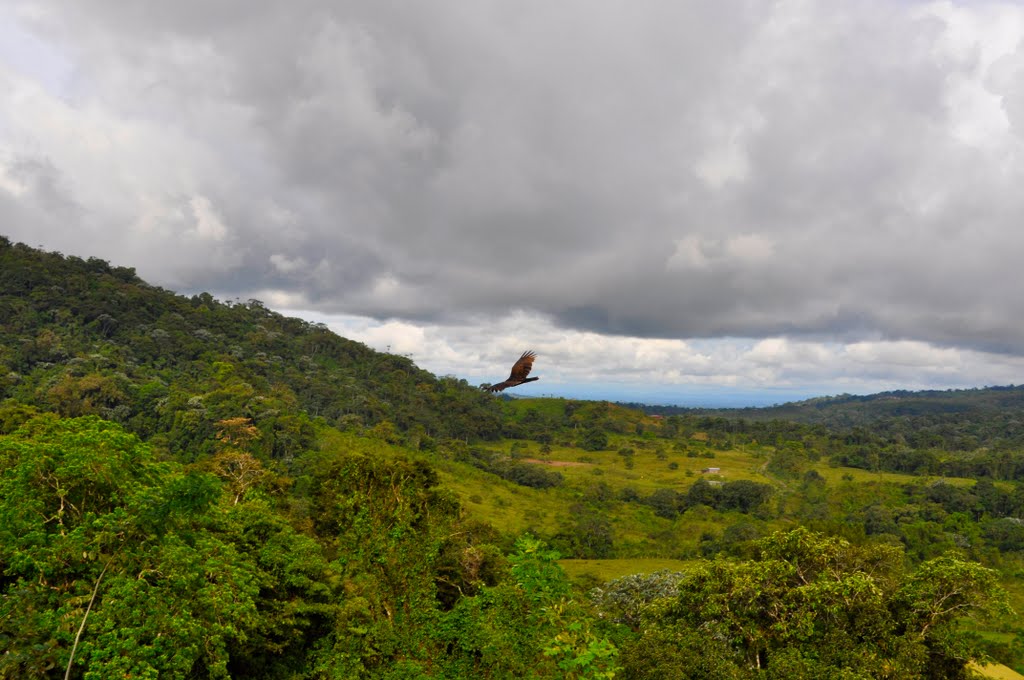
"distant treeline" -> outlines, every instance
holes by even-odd
[[[623,404],[651,415],[724,418],[728,420],[757,421],[780,421],[825,426],[830,430],[843,435],[859,430],[870,432],[874,442],[905,444],[913,448],[934,448],[950,451],[970,451],[980,448],[1021,448],[1024,444],[1024,386],[1012,385],[958,390],[912,392],[901,390],[863,396],[847,395],[819,398],[764,408],[704,409],[638,404]]]

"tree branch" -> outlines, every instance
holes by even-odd
[[[74,642],[66,669],[64,680],[69,680],[73,662],[74,656],[87,620],[89,614],[96,598],[101,581],[111,561],[107,560],[95,583],[93,591],[82,621],[75,637]]]

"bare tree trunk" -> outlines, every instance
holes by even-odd
[[[96,580],[92,594],[80,626],[75,637],[69,660],[67,666],[64,680],[69,680],[75,653],[87,620],[89,614],[96,598],[101,581],[109,565],[110,561],[106,564]]]

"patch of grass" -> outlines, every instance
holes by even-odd
[[[715,452],[715,458],[688,457],[676,451],[666,451],[664,459],[659,458],[655,449],[635,449],[632,469],[626,467],[626,458],[618,453],[618,449],[627,447],[631,440],[623,437],[613,438],[609,451],[585,451],[576,447],[552,446],[550,452],[542,453],[536,443],[526,441],[525,456],[549,462],[561,462],[578,463],[583,457],[589,465],[581,466],[555,467],[570,483],[583,482],[595,478],[595,470],[600,470],[600,478],[616,490],[629,486],[646,495],[660,488],[672,488],[683,492],[701,476],[701,470],[707,467],[720,467],[717,479],[728,481],[744,479],[766,482],[772,481],[763,474],[764,458],[739,450]],[[487,448],[505,453],[511,449],[507,441]],[[670,462],[677,463],[677,469],[669,469]]]
[[[490,524],[500,531],[513,535],[529,532],[549,535],[555,533],[569,522],[569,507],[563,494],[557,489],[537,489],[520,486],[468,465],[436,459],[433,463],[437,470],[443,486],[456,494],[467,516]]]
[[[874,472],[857,468],[841,467],[832,467],[822,462],[814,467],[829,485],[837,485],[844,482],[865,483],[876,482],[895,484],[926,483],[940,480],[954,486],[972,486],[976,482],[972,479],[930,476],[917,476],[908,474],[887,472]]]
[[[977,672],[988,678],[992,678],[996,680],[1024,680],[1024,676],[1010,668],[1001,664],[991,664],[982,666],[972,662],[969,666]]]

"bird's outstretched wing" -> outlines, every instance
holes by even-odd
[[[488,391],[495,392],[499,391],[528,382],[537,380],[537,378],[527,378],[530,372],[536,355],[533,351],[525,351],[512,367],[509,378],[502,382],[490,386],[486,388]]]
[[[525,351],[515,363],[510,371],[509,381],[522,381],[528,376],[532,369],[533,363],[536,357],[534,351]]]

